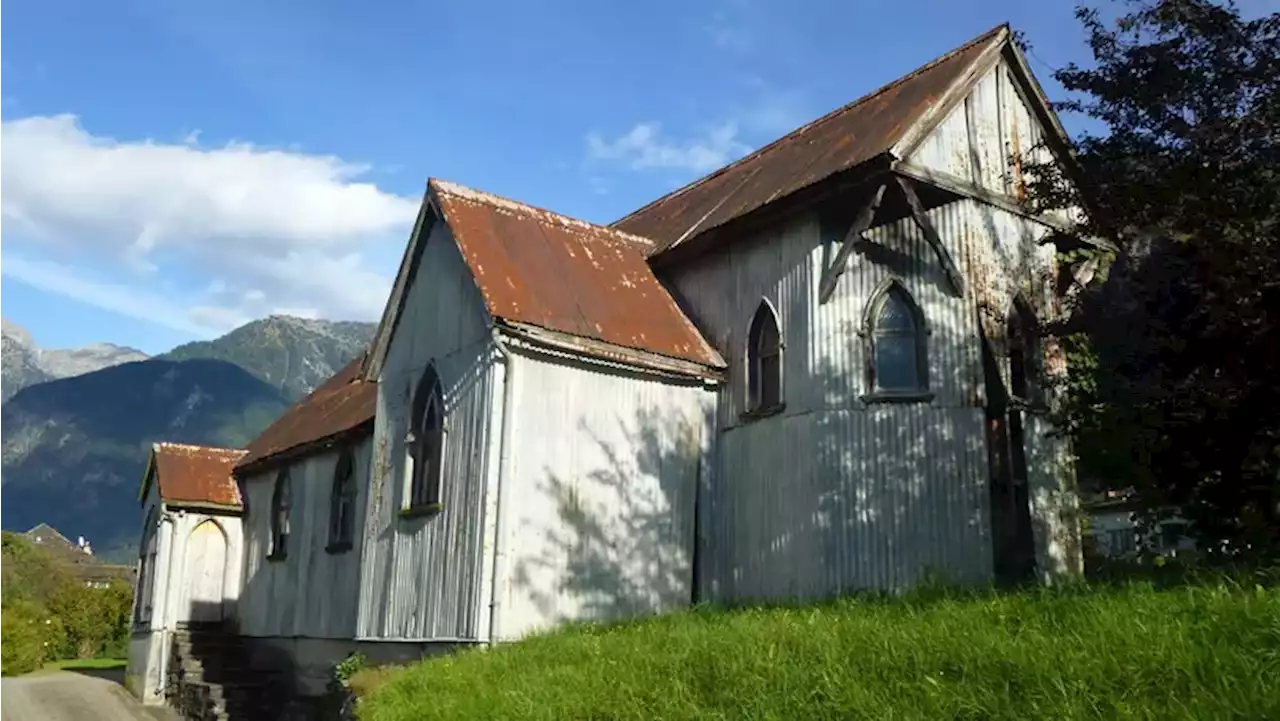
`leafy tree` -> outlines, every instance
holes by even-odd
[[[3,559],[1,589],[4,604],[21,600],[31,600],[41,604],[45,603],[70,576],[64,564],[50,554],[35,546],[26,538],[18,534],[5,531],[3,535],[0,550]]]
[[[128,585],[116,582],[105,588],[86,587],[82,582],[71,581],[63,585],[49,601],[49,612],[61,620],[66,632],[66,644],[61,650],[61,657],[72,658],[92,658],[100,655],[119,638],[128,634],[132,595]]]
[[[1275,558],[1280,550],[1280,244],[1277,240],[1280,189],[1280,12],[1249,21],[1233,5],[1199,0],[1119,0],[1119,17],[1107,22],[1096,9],[1077,9],[1095,61],[1090,68],[1072,64],[1053,74],[1076,98],[1058,104],[1060,110],[1088,115],[1106,128],[1074,139],[1082,172],[1076,176],[1047,165],[1032,167],[1031,201],[1043,208],[1082,207],[1089,211],[1080,233],[1113,239],[1118,249],[1108,270],[1104,280],[1085,293],[1068,321],[1051,331],[1065,338],[1073,368],[1061,409],[1063,426],[1074,436],[1081,480],[1105,488],[1132,488],[1148,508],[1181,507],[1209,553]]]

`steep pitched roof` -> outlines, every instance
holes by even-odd
[[[963,81],[973,65],[1011,37],[1008,25],[1000,25],[903,77],[812,122],[721,169],[648,204],[612,224],[617,229],[651,238],[658,242],[651,256],[828,178],[886,154],[928,115],[953,86]]]
[[[236,471],[241,474],[255,467],[263,467],[287,454],[291,456],[344,434],[371,431],[376,406],[377,392],[376,383],[362,378],[361,371],[366,354],[361,354],[314,391],[288,409],[247,446],[245,455],[236,465]]]
[[[139,495],[140,500],[145,499],[152,477],[157,480],[160,498],[167,503],[208,505],[235,509],[243,506],[239,490],[232,476],[233,467],[246,451],[241,450],[165,442],[154,443]]]
[[[606,352],[609,346],[676,360],[711,369],[724,368],[724,361],[699,333],[651,271],[644,256],[653,244],[647,239],[432,178],[429,182],[428,200],[439,210],[474,278],[490,316],[511,326],[530,328],[587,341],[576,349],[586,352]]]

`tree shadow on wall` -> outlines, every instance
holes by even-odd
[[[590,436],[593,449],[564,451],[597,459],[578,473],[546,470],[539,491],[554,506],[557,521],[546,528],[516,528],[517,537],[542,533],[543,546],[513,564],[514,593],[525,595],[542,618],[606,620],[678,607],[696,599],[728,604],[790,599],[816,600],[859,590],[902,590],[939,575],[954,583],[986,585],[992,578],[994,562],[987,404],[992,385],[1007,382],[983,367],[1002,359],[1000,328],[984,327],[972,302],[948,305],[949,284],[941,269],[920,260],[928,251],[917,247],[914,253],[880,257],[897,275],[921,274],[921,300],[928,315],[931,398],[882,403],[866,397],[868,344],[858,321],[863,309],[835,310],[849,319],[808,353],[794,352],[785,363],[784,411],[771,417],[743,418],[725,398],[742,387],[742,360],[732,352],[742,339],[730,337],[723,350],[732,367],[715,418],[694,419],[651,407],[631,418],[615,413],[607,427],[581,420],[577,428]],[[803,334],[815,319],[806,295],[782,313]],[[1036,538],[1049,537],[1049,519],[1062,509],[1044,506],[1028,510]],[[1047,447],[1028,444],[1027,457],[1032,466],[1055,463]],[[714,450],[701,462],[704,443]],[[1044,546],[1036,554],[1047,564]]]
[[[557,622],[570,619],[604,621],[673,609],[688,604],[693,596],[693,549],[696,488],[704,466],[699,426],[710,419],[652,408],[641,411],[631,423],[617,416],[612,428],[591,428],[585,420],[578,420],[578,431],[591,439],[592,448],[576,454],[577,458],[597,461],[582,473],[570,477],[548,470],[537,491],[554,506],[557,522],[540,529],[525,529],[541,535],[541,554],[523,557],[514,567],[512,580],[517,592],[524,593],[542,618]]]

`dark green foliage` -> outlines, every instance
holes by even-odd
[[[63,556],[48,549],[34,546],[20,535],[3,532],[3,584],[0,588],[3,610],[3,675],[13,675],[32,671],[51,661],[121,655],[128,649],[133,592],[128,585],[118,581],[105,588],[89,588]]]
[[[297,400],[322,383],[360,353],[371,340],[377,325],[370,323],[311,320],[281,316],[273,316],[245,325],[213,341],[202,341],[185,344],[159,357],[172,360],[183,360],[197,358],[222,360],[239,366],[280,391],[291,400]]]
[[[1086,293],[1068,324],[1052,330],[1070,339],[1072,374],[1060,420],[1074,437],[1081,481],[1098,489],[1134,488],[1149,509],[1183,507],[1207,552],[1275,558],[1280,549],[1280,339],[1280,245],[1277,239],[1280,175],[1280,13],[1246,21],[1235,8],[1200,0],[1121,2],[1127,12],[1109,25],[1093,9],[1079,11],[1096,61],[1088,68],[1070,65],[1055,77],[1079,98],[1060,107],[1101,121],[1106,131],[1076,138],[1083,174],[1069,179],[1047,167],[1030,168],[1042,178],[1030,189],[1033,201],[1048,208],[1080,203],[1092,212],[1083,232],[1114,239],[1119,249],[1105,281]]]
[[[1214,582],[1160,590],[1149,584],[1093,588],[1082,586],[1008,594],[934,592],[904,599],[851,599],[824,606],[724,611],[701,609],[620,626],[579,626],[507,646],[429,660],[402,670],[358,673],[351,686],[365,693],[356,710],[364,721],[506,718],[537,719],[1014,719],[1176,719],[1275,718],[1279,716],[1280,593],[1249,583]]]

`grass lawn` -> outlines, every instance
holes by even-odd
[[[97,659],[71,659],[55,661],[46,664],[43,669],[50,670],[111,670],[124,668],[127,664],[126,659],[108,658],[99,658]]]
[[[365,671],[352,680],[357,688],[374,686],[357,705],[361,721],[441,719],[778,719],[1280,719],[1280,593],[1272,587],[1212,583],[1160,591],[1148,584],[890,600],[850,599],[822,606],[724,611],[702,609],[616,626],[579,626],[502,647],[429,660],[402,669]]]

